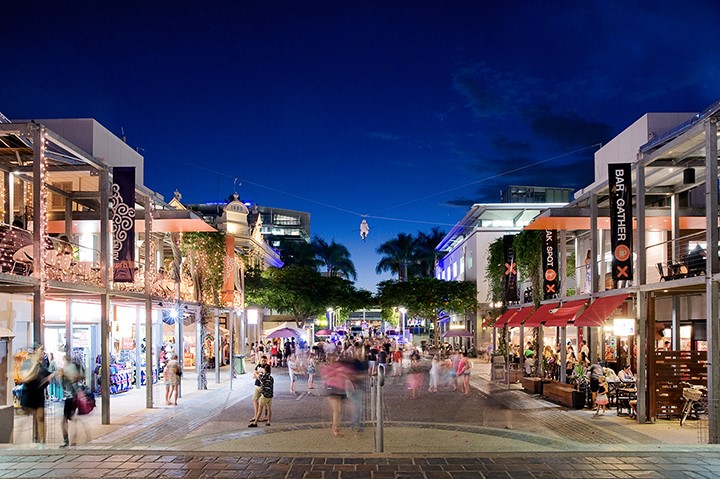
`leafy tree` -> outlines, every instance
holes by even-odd
[[[338,243],[333,240],[329,243],[319,237],[315,237],[312,242],[316,257],[320,264],[325,267],[328,276],[336,276],[341,273],[349,278],[356,279],[357,275],[354,265],[350,258],[351,256],[347,248],[343,245]]]
[[[254,305],[275,310],[282,314],[287,314],[293,317],[299,327],[302,327],[307,319],[316,317],[324,313],[329,306],[350,310],[369,306],[372,300],[369,292],[355,289],[350,281],[337,277],[325,277],[313,268],[296,265],[291,265],[280,269],[272,268],[262,272],[254,271],[248,274],[246,280],[246,296],[248,304]]]
[[[281,258],[285,266],[297,265],[315,268],[320,267],[320,262],[316,257],[316,251],[312,244],[302,240],[298,241],[284,240],[280,243],[279,247]]]
[[[416,247],[416,241],[411,234],[399,233],[397,237],[389,240],[381,244],[375,251],[383,256],[376,267],[376,273],[389,272],[397,275],[400,282],[407,281],[410,267],[417,264]]]
[[[446,281],[433,278],[413,278],[406,282],[398,281],[383,281],[378,286],[378,302],[384,311],[400,306],[407,308],[409,317],[415,317],[431,320],[435,326],[435,343],[438,343],[437,319],[440,312],[449,312],[464,313],[469,310],[477,311],[478,305],[476,283],[469,281]]]

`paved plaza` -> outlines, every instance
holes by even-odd
[[[73,446],[60,450],[59,419],[51,406],[48,419],[48,443],[43,450],[30,443],[29,417],[16,417],[16,443],[0,446],[0,477],[208,477],[367,478],[564,477],[570,478],[687,477],[720,478],[720,448],[707,444],[703,421],[688,422],[682,429],[676,420],[642,425],[611,410],[604,416],[596,416],[589,410],[569,410],[522,391],[516,387],[489,382],[487,365],[477,363],[472,374],[473,393],[469,398],[446,388],[433,395],[424,388],[416,399],[412,399],[403,377],[388,377],[386,388],[384,449],[378,453],[373,424],[369,419],[369,391],[364,396],[365,421],[362,430],[350,430],[345,422],[340,438],[331,434],[329,405],[318,389],[308,390],[302,379],[297,386],[298,395],[290,392],[287,371],[277,367],[272,426],[250,427],[252,382],[249,374],[236,376],[230,391],[228,370],[217,384],[211,376],[208,390],[197,391],[190,373],[184,379],[185,392],[177,407],[160,406],[145,410],[145,390],[137,390],[111,398],[111,425],[100,425],[99,411],[73,422]],[[154,387],[155,394],[162,394],[162,387]]]

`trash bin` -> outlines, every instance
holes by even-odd
[[[234,355],[234,365],[235,373],[238,374],[245,374],[244,361],[245,355]]]

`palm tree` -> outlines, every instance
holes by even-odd
[[[433,227],[429,233],[419,232],[416,241],[416,257],[418,261],[413,276],[427,277],[431,278],[435,276],[435,267],[437,263],[439,255],[435,248],[441,241],[445,237],[446,233],[437,227]]]
[[[315,269],[320,265],[320,261],[316,257],[316,252],[313,245],[305,241],[282,240],[278,249],[280,250],[281,258],[285,266],[297,265],[309,267]]]
[[[380,245],[376,250],[377,253],[383,256],[376,268],[376,273],[381,273],[387,271],[398,275],[398,279],[403,282],[407,280],[411,267],[417,264],[416,247],[416,240],[411,234],[399,233],[397,237],[389,240]]]
[[[328,276],[334,276],[343,275],[354,280],[358,277],[348,249],[343,245],[338,243],[333,240],[328,244],[325,240],[319,237],[315,237],[312,242],[316,257],[321,266],[325,266]]]

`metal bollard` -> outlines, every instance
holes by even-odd
[[[377,382],[376,418],[377,417],[376,429],[375,452],[384,453],[384,393],[385,371],[385,365],[378,365]]]
[[[376,416],[376,405],[375,403],[376,399],[375,392],[376,384],[376,380],[375,376],[371,376],[370,379],[370,420],[375,422]]]

